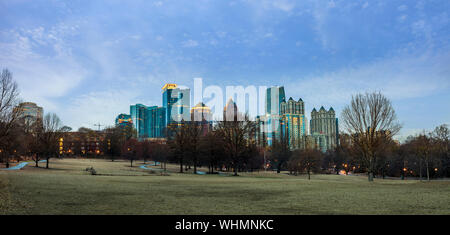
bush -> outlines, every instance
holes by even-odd
[[[89,167],[85,169],[87,170],[86,171],[91,173],[91,175],[96,175],[97,174],[95,169],[93,167]]]

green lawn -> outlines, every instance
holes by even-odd
[[[105,160],[77,160],[73,159],[53,160],[49,163],[52,169],[36,168],[32,164],[19,171],[0,171],[0,214],[450,214],[450,181],[442,181],[422,182],[410,180],[376,180],[372,183],[367,182],[367,177],[327,175],[313,175],[309,182],[305,176],[290,176],[285,174],[267,173],[247,173],[237,177],[227,177],[216,175],[200,175],[172,173],[168,176],[161,176],[136,167],[131,168],[128,162],[122,161],[112,162]],[[92,165],[100,175],[94,176],[88,174],[84,169]],[[169,169],[173,171],[179,170],[176,165],[170,165]]]

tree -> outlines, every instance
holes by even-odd
[[[62,124],[59,118],[56,114],[52,113],[48,113],[43,117],[42,123],[36,122],[37,125],[36,132],[38,150],[35,158],[36,168],[42,155],[46,160],[46,168],[49,168],[49,160],[53,157],[58,156],[60,152],[59,145],[60,138],[64,137],[63,136],[62,128]]]
[[[286,134],[282,134],[281,133],[280,138],[274,138],[270,150],[270,155],[272,160],[277,163],[277,173],[280,173],[281,169],[283,166],[289,159],[291,155],[291,152],[289,144],[289,140],[286,131]]]
[[[450,132],[448,128],[448,125],[444,124],[435,128],[435,130],[431,133],[432,135],[433,140],[435,148],[435,153],[438,159],[440,159],[440,168],[437,170],[444,176],[450,176],[450,142],[449,140],[450,136]]]
[[[353,96],[350,105],[346,106],[342,113],[341,123],[343,124],[344,128],[352,138],[352,145],[360,155],[363,162],[367,168],[369,182],[373,181],[373,176],[376,162],[376,158],[382,149],[386,139],[391,139],[401,129],[401,125],[397,121],[395,111],[389,99],[388,99],[380,93],[372,93],[360,94]]]
[[[413,150],[416,156],[419,160],[419,170],[420,180],[422,180],[422,171],[423,162],[425,162],[426,171],[427,177],[427,181],[431,180],[430,179],[430,175],[429,166],[432,155],[433,148],[432,143],[432,139],[428,136],[425,134],[420,134],[412,140],[413,148]]]
[[[180,173],[183,173],[183,166],[186,152],[188,151],[190,142],[188,138],[189,138],[189,134],[188,127],[186,124],[186,122],[182,121],[175,129],[171,130],[171,133],[173,133],[173,137],[169,140],[170,148],[172,149],[171,154],[172,152],[173,157],[180,165]]]
[[[234,170],[234,176],[238,176],[238,170],[246,160],[249,156],[247,153],[248,148],[255,142],[255,134],[256,128],[255,123],[249,120],[249,116],[247,114],[242,116],[242,118],[234,118],[234,120],[225,120],[218,123],[217,127],[217,131],[219,135],[223,142],[225,153],[231,165]],[[236,116],[243,114],[235,114]]]
[[[222,140],[219,135],[218,132],[213,131],[209,131],[206,135],[202,137],[200,141],[201,157],[201,161],[208,165],[209,171],[210,173],[214,173],[214,168],[217,168],[223,164],[224,158],[224,153],[223,144]]]
[[[130,138],[130,139],[126,141],[122,148],[122,156],[126,159],[130,160],[130,167],[133,167],[133,161],[137,160],[140,152],[141,151],[139,142],[134,138]]]
[[[20,114],[19,110],[15,108],[19,102],[19,92],[17,83],[13,80],[12,75],[7,69],[3,69],[0,75],[0,156],[6,163],[6,167],[9,168],[9,156],[13,150],[11,147],[11,142],[14,138],[14,131],[17,127],[17,121]]]
[[[313,172],[315,173],[320,171],[321,167],[321,162],[323,155],[321,151],[313,148],[305,148],[307,149],[296,150],[293,152],[292,161],[296,170],[302,170],[307,173],[308,177],[308,180],[310,180],[312,171]]]
[[[165,172],[168,159],[171,153],[170,152],[171,150],[168,145],[164,143],[154,142],[153,142],[151,146],[152,146],[152,157],[155,162],[157,161],[165,164],[161,164],[161,168],[163,168]]]

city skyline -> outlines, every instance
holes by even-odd
[[[0,31],[0,53],[5,56],[0,59],[0,64],[10,70],[19,84],[23,100],[34,102],[48,112],[56,112],[65,124],[75,129],[82,126],[94,129],[94,124],[113,125],[116,115],[129,112],[129,105],[138,103],[161,106],[161,87],[166,83],[175,83],[193,88],[193,78],[202,77],[207,85],[284,86],[288,97],[301,98],[305,101],[305,113],[308,119],[313,108],[333,107],[338,118],[343,106],[349,103],[351,95],[368,91],[380,91],[392,100],[400,121],[405,125],[400,134],[404,136],[433,128],[450,120],[449,37],[449,5],[447,1],[359,1],[355,2],[335,1],[251,1],[214,2],[208,1],[189,2],[179,1],[127,2],[127,6],[116,2],[83,3],[79,2],[0,2],[6,13],[1,16]]]

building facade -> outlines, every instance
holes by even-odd
[[[19,114],[19,118],[23,121],[25,125],[30,126],[37,121],[42,121],[43,119],[43,108],[36,105],[38,104],[31,102],[24,102],[19,104],[16,108],[18,110]]]
[[[264,134],[260,134],[260,137],[265,138],[265,143],[270,146],[271,146],[274,138],[279,138],[281,135],[281,107],[280,107],[283,102],[286,102],[285,91],[283,86],[276,86],[272,87],[266,89],[265,103],[265,117],[259,117],[259,121],[258,126],[262,129]]]
[[[321,150],[324,151],[330,150],[334,148],[338,145],[339,135],[338,124],[338,120],[336,117],[334,109],[331,107],[327,112],[323,106],[322,106],[318,112],[315,108],[311,111],[310,130],[311,135],[317,140]]]
[[[130,108],[130,115],[135,129],[136,129],[138,139],[139,138],[147,138],[149,137],[148,120],[147,122],[148,116],[148,107],[142,104],[137,104],[135,105],[131,105]]]
[[[166,109],[162,107],[153,106],[148,108],[146,117],[147,117],[146,123],[148,127],[148,138],[161,138],[165,137],[165,129],[166,129],[165,125],[166,121],[165,122],[166,114]]]
[[[186,121],[190,121],[190,89],[186,88],[186,89],[177,88],[179,87],[175,84],[166,84],[162,89],[163,95],[162,93],[163,107],[166,109],[165,114],[165,124],[166,128],[170,128],[179,124],[182,120]]]
[[[288,138],[289,145],[292,149],[296,149],[301,148],[302,137],[306,135],[306,124],[304,104],[303,100],[300,98],[297,102],[291,97],[287,102],[283,101],[280,106],[280,121],[281,133]]]

